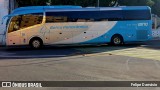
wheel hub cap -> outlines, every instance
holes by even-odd
[[[120,44],[121,42],[122,41],[118,38],[115,38],[114,41],[115,44]]]
[[[40,42],[36,40],[36,41],[33,42],[33,46],[36,48],[40,47]]]

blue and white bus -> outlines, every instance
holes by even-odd
[[[8,18],[8,20],[6,24],[7,25],[5,37],[6,44],[7,46],[20,45],[29,45],[33,48],[39,48],[43,46],[44,45],[58,45],[79,44],[77,45],[84,44],[99,44],[110,43],[116,45],[125,44],[123,43],[132,42],[146,41],[151,39],[152,37],[151,29],[152,27],[151,15],[151,11],[150,7],[146,6],[134,6],[112,7],[103,7],[83,8],[80,6],[33,6],[31,7],[24,7],[16,9],[15,9],[10,15],[4,16]]]

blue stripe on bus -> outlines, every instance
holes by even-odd
[[[79,44],[94,43],[103,43],[107,42],[106,43],[110,42],[111,38],[114,34],[118,34],[122,35],[123,39],[124,37],[124,42],[137,41],[143,41],[150,40],[152,38],[151,34],[152,34],[151,30],[147,30],[150,29],[151,29],[151,21],[147,20],[144,20],[140,21],[122,21],[116,22],[118,23],[114,26],[113,27],[113,28],[99,37],[96,38],[88,41],[82,42]],[[135,32],[142,30],[145,32],[145,30],[147,33],[147,37],[148,38],[142,39],[137,40],[137,33]],[[133,26],[136,25],[139,23],[149,23],[149,26],[145,27],[143,26],[141,27]],[[129,38],[128,36],[133,36]],[[141,33],[139,34],[143,34],[143,32]],[[107,37],[107,38],[104,37],[108,36]],[[145,35],[146,33],[144,33]],[[151,36],[148,36],[149,35]]]

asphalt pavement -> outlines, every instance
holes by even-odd
[[[1,55],[0,58],[0,81],[160,81],[160,62],[159,58],[160,48],[160,40],[151,41],[144,43],[130,44],[122,46],[114,46],[104,45],[100,46],[94,45],[96,46],[91,46],[57,47],[48,47],[43,49],[37,50],[32,50],[28,48],[10,48],[12,49],[2,48],[0,50]],[[34,90],[90,90],[159,90],[160,88],[106,88],[84,88],[81,87],[77,88],[31,88]],[[13,89],[7,88],[0,88],[0,90],[22,90],[22,88],[11,88]],[[23,90],[28,90],[28,88],[23,88]]]

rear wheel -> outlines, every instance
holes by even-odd
[[[111,39],[111,44],[114,45],[122,45],[123,43],[123,37],[120,35],[114,35]]]
[[[30,46],[35,49],[37,49],[41,48],[43,44],[41,39],[35,38],[36,39],[32,39],[30,42]]]

